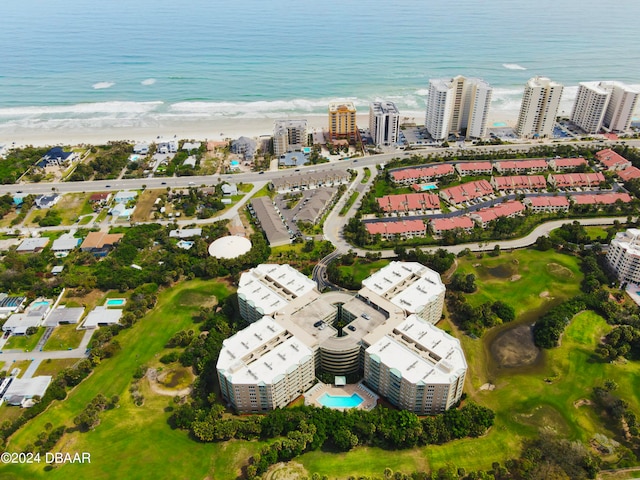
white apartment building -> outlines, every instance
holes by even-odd
[[[548,78],[544,77],[534,77],[529,80],[525,86],[522,102],[516,127],[516,132],[518,136],[526,138],[537,137],[548,137],[552,135],[556,119],[558,109],[563,89],[563,85],[552,81]]]
[[[291,333],[269,317],[264,317],[224,341],[217,364],[217,371],[221,389],[222,397],[240,412],[262,412],[284,407],[313,385],[315,378],[314,362],[312,350],[294,337]]]
[[[289,302],[310,292],[316,290],[316,283],[304,275],[288,265],[268,264],[261,264],[241,275],[237,292],[241,318],[249,322],[254,322],[266,315],[270,316],[286,306]]]
[[[434,324],[440,320],[442,313],[446,288],[442,282],[439,274],[417,262],[402,262],[394,261],[362,281],[363,288],[389,301],[409,314],[415,314],[425,321]]]
[[[585,132],[592,134],[598,133],[601,130],[605,112],[609,104],[611,93],[608,89],[602,87],[600,82],[581,82],[579,87],[570,118],[571,121]]]
[[[420,415],[427,415],[441,413],[456,403],[461,398],[467,368],[467,364],[459,341],[441,330],[415,316],[411,315],[405,320],[365,350],[364,367],[364,381],[368,386],[388,399],[392,404]]]
[[[611,242],[606,257],[609,264],[616,272],[620,282],[626,282],[636,284],[640,284],[640,229],[629,229],[624,232],[617,233],[615,238]]]
[[[426,128],[434,140],[444,140],[451,134],[465,135],[466,137],[481,138],[486,136],[486,126],[492,93],[492,89],[487,82],[477,78],[467,78],[463,76],[457,76],[451,79],[430,79],[429,92],[425,122]]]
[[[381,101],[370,103],[369,126],[371,136],[375,145],[380,146],[388,146],[396,143],[398,136],[400,114],[395,104],[389,101]]]
[[[638,102],[638,97],[640,96],[640,92],[620,82],[600,82],[603,87],[611,92],[611,98],[604,115],[603,126],[610,131],[623,132],[630,128],[632,116]]]
[[[274,125],[273,143],[274,153],[277,157],[291,151],[299,150],[308,146],[308,126],[306,120],[277,120]]]
[[[241,316],[251,324],[224,342],[217,366],[218,376],[223,398],[239,412],[261,412],[283,407],[312,386],[316,368],[334,375],[356,374],[364,369],[366,382],[398,406],[422,414],[437,413],[447,409],[460,399],[466,368],[466,362],[458,341],[433,326],[442,316],[445,288],[438,273],[416,262],[393,262],[363,281],[363,287],[355,296],[346,292],[318,293],[314,282],[287,265],[262,264],[241,275],[238,291]],[[335,320],[340,320],[343,327],[334,327]]]

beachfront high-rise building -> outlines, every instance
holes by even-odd
[[[587,133],[595,134],[601,130],[605,112],[609,104],[611,93],[608,89],[602,87],[600,82],[583,82],[579,84],[579,88],[570,118],[573,123]]]
[[[308,128],[306,120],[277,120],[274,125],[273,143],[274,153],[278,157],[290,151],[298,150],[308,146]]]
[[[379,102],[371,102],[370,107],[369,124],[371,136],[375,145],[382,146],[387,146],[395,144],[397,142],[399,126],[399,112],[394,102],[384,101]]]
[[[486,136],[486,126],[492,94],[492,89],[487,82],[477,78],[467,78],[463,76],[457,76],[451,79],[430,79],[429,92],[425,122],[426,129],[434,140],[445,140],[449,134],[455,134],[473,138],[481,138]]]
[[[606,257],[609,264],[616,273],[620,282],[626,282],[640,285],[640,229],[629,229],[624,232],[619,232],[611,242]]]
[[[356,108],[353,102],[344,102],[334,101],[329,104],[329,135],[330,139],[347,139],[351,141],[355,141],[358,135],[358,131],[356,121]]]
[[[603,126],[610,131],[619,132],[623,132],[629,129],[633,113],[638,102],[638,97],[640,96],[640,92],[620,82],[601,82],[601,86],[610,91],[611,91],[611,98],[605,113],[603,122]]]
[[[516,132],[518,136],[526,138],[537,137],[548,137],[552,135],[556,119],[558,109],[563,89],[563,85],[552,81],[548,78],[544,77],[534,77],[529,80],[525,86],[522,102],[516,127]]]

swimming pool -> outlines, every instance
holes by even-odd
[[[230,165],[233,166],[239,166],[239,161],[236,161],[234,160],[230,162]]]
[[[326,393],[320,397],[316,400],[323,406],[330,408],[354,408],[360,405],[364,400],[361,396],[355,393],[350,396],[336,396]]]
[[[49,306],[50,304],[50,302],[46,301],[38,301],[40,302],[35,302],[30,306],[33,308],[37,308],[43,306]]]
[[[505,127],[508,125],[504,122],[494,122],[493,125],[495,127]]]
[[[420,186],[421,190],[424,191],[431,190],[435,190],[437,189],[437,185],[433,183],[429,184],[425,184]]]
[[[126,302],[126,299],[122,298],[111,298],[113,299],[108,299],[105,304],[105,306],[110,307],[119,307],[123,306]]]

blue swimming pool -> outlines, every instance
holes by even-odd
[[[364,400],[362,397],[355,393],[350,396],[336,396],[326,393],[318,398],[318,402],[323,406],[330,408],[354,408],[360,405]]]
[[[494,122],[493,125],[495,127],[505,127],[508,125],[504,122]]]
[[[115,298],[111,299],[108,299],[105,304],[105,306],[110,307],[119,307],[123,306],[126,302],[126,299],[122,298]]]
[[[50,304],[50,302],[46,301],[38,301],[40,302],[35,302],[30,306],[33,308],[37,308],[43,306],[49,306]]]
[[[434,184],[424,184],[426,185],[421,185],[421,190],[424,191],[429,190],[433,190],[437,189],[437,186]]]

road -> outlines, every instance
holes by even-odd
[[[26,194],[45,194],[53,192],[61,193],[95,192],[114,190],[153,188],[185,188],[191,186],[210,186],[225,181],[240,183],[247,183],[266,182],[282,177],[283,171],[258,172],[202,176],[167,177],[73,182],[20,184],[16,185],[0,185],[0,196],[9,193],[14,194],[19,191]],[[304,166],[300,167],[301,172],[312,170],[320,172],[335,169],[347,169],[367,166],[375,168],[376,165],[383,165],[395,158],[408,157],[415,154],[422,155],[453,155],[458,150],[454,148],[424,148],[401,151],[321,164]],[[559,144],[548,141],[537,143],[531,143],[466,147],[463,151],[480,153],[507,151],[525,151],[537,146]],[[572,146],[589,145],[604,147],[618,143],[616,142],[570,142]],[[640,140],[625,140],[626,144],[636,147],[640,146]]]

